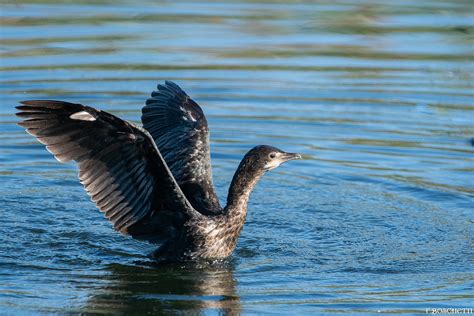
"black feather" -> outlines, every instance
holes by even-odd
[[[30,134],[37,137],[59,161],[76,160],[79,165],[79,177],[86,190],[99,208],[118,230],[133,235],[141,235],[139,230],[153,230],[142,223],[143,217],[152,218],[161,212],[174,211],[169,214],[177,217],[169,222],[178,225],[171,230],[182,229],[182,218],[189,218],[195,212],[178,186],[166,164],[156,147],[150,135],[145,131],[108,113],[78,104],[56,101],[25,101],[17,108],[20,112],[16,114],[24,120],[18,124],[25,127]],[[134,225],[139,225],[131,232],[127,231]],[[160,233],[161,238],[166,238],[166,234]],[[74,116],[73,113],[88,112]]]
[[[212,182],[208,127],[207,121],[201,108],[177,85],[170,81],[166,81],[164,85],[158,84],[157,91],[153,91],[150,98],[146,101],[146,105],[142,110],[142,122],[145,128],[152,136],[158,148],[179,185],[194,208],[204,214],[220,212],[221,208]],[[187,188],[197,187],[208,193],[208,199],[196,199],[193,191],[188,191]]]

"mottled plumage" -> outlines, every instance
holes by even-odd
[[[247,203],[251,191],[264,172],[271,169],[288,160],[301,158],[298,154],[290,154],[269,146],[257,146],[247,153],[238,167],[229,189],[226,207],[221,208],[213,186],[210,157],[208,125],[202,109],[182,90],[174,83],[168,81],[163,85],[158,85],[158,90],[153,92],[142,112],[143,129],[106,112],[82,105],[59,101],[43,100],[25,101],[19,106],[17,115],[24,119],[19,125],[25,127],[29,133],[37,138],[60,162],[77,161],[79,168],[79,178],[92,200],[113,224],[115,229],[134,238],[157,242],[160,246],[155,253],[157,257],[175,260],[226,258],[234,250],[247,213]]]

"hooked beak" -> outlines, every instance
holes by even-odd
[[[281,158],[283,161],[284,162],[292,160],[300,159],[303,157],[300,154],[296,153],[286,153],[282,154]]]

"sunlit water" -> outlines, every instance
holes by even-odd
[[[81,1],[59,4],[49,1],[16,1],[1,7],[0,200],[0,312],[65,313],[88,312],[124,314],[199,312],[312,314],[317,313],[425,313],[426,308],[473,307],[474,140],[473,55],[474,15],[472,1],[385,1],[253,2],[175,2]],[[137,123],[145,100],[158,82],[168,79],[178,82],[204,109],[210,124],[215,185],[223,202],[234,170],[243,154],[256,144],[267,144],[304,155],[304,160],[292,162],[266,175],[251,196],[248,219],[234,254],[226,263],[157,266],[148,256],[154,246],[117,234],[85,194],[76,177],[77,169],[73,164],[61,165],[37,142],[16,125],[14,106],[24,99],[59,99],[95,106]]]

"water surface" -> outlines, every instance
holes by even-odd
[[[273,313],[285,314],[346,313],[425,313],[426,308],[473,307],[474,106],[473,53],[474,15],[472,1],[227,1],[223,2],[43,1],[2,2],[1,12],[0,195],[0,310],[7,313],[100,313],[125,314],[201,312],[206,314]],[[267,144],[304,155],[305,160],[292,162],[266,175],[251,196],[248,219],[234,255],[227,262],[157,266],[148,256],[154,246],[133,240],[116,233],[85,194],[76,178],[77,170],[73,164],[60,164],[37,142],[16,125],[14,106],[24,99],[60,99],[94,106],[138,123],[142,105],[157,83],[166,79],[179,83],[203,108],[209,121],[215,186],[223,203],[234,171],[245,151],[258,144]]]

